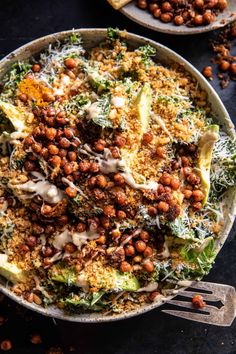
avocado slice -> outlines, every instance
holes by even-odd
[[[150,118],[150,114],[152,99],[152,92],[150,84],[146,83],[144,85],[139,92],[137,96],[136,102],[138,114],[138,117],[141,123],[141,139],[143,134],[147,131],[149,124]]]
[[[137,291],[140,287],[139,281],[138,280],[133,274],[129,273],[123,273],[116,271],[115,272],[114,276],[115,288],[116,288],[120,290],[129,291]]]
[[[27,281],[26,272],[18,267],[14,264],[7,261],[8,257],[6,254],[0,254],[0,275],[2,276],[14,284],[21,282],[25,283]]]
[[[219,137],[219,126],[217,125],[211,125],[207,127],[207,128],[201,137],[200,137],[198,145],[199,152],[198,163],[198,167],[200,171],[200,175],[203,188],[204,186],[205,196],[203,201],[203,205],[205,205],[208,199],[208,197],[210,189],[210,172],[212,157],[214,146]]]
[[[72,268],[66,268],[58,264],[53,266],[50,270],[49,276],[51,280],[69,285],[72,285],[80,287],[89,286],[89,282],[86,279],[86,269],[79,273],[75,273],[77,272]],[[129,273],[122,273],[108,266],[108,267],[104,268],[104,273],[106,276],[108,271],[110,275],[113,279],[113,288],[109,289],[112,291],[122,291],[120,290],[129,291],[137,291],[140,287],[139,281],[133,274]],[[102,285],[102,278],[101,283]]]
[[[0,108],[3,112],[5,115],[7,119],[9,119],[13,126],[16,131],[20,132],[27,131],[27,127],[25,124],[25,114],[18,109],[18,108],[11,104],[0,100]]]
[[[140,124],[138,125],[139,129],[137,129],[137,125],[135,123],[133,128],[130,126],[130,135],[136,134],[136,143],[132,147],[128,149],[125,147],[121,149],[122,157],[127,163],[129,165],[134,161],[137,154],[139,150],[142,140],[143,134],[148,130],[150,119],[150,113],[152,101],[152,92],[151,87],[149,83],[145,83],[138,93],[135,103],[135,106],[137,110],[137,117]],[[135,128],[134,132],[131,130]]]

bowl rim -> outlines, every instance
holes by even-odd
[[[14,301],[28,309],[49,317],[51,317],[72,322],[85,323],[101,323],[121,320],[131,318],[148,312],[162,305],[163,301],[147,304],[131,311],[113,315],[93,314],[94,317],[82,314],[70,315],[63,311],[57,308],[57,312],[54,312],[52,306],[46,308],[27,301],[22,297],[15,295],[7,286],[0,281],[0,291]],[[215,90],[196,68],[184,58],[169,48],[155,41],[133,33],[127,32],[127,42],[134,40],[137,40],[145,44],[149,43],[155,47],[160,48],[173,58],[173,61],[177,62],[183,66],[185,70],[191,74],[199,82],[200,80],[200,86],[204,85],[210,92],[214,100],[216,100],[223,116],[224,114],[224,120],[228,125],[228,129],[233,136],[236,137],[234,126],[227,111]],[[90,32],[96,32],[96,34],[106,37],[107,29],[105,28],[84,28],[80,29],[75,29],[57,32],[38,38],[23,45],[11,52],[2,59],[0,61],[0,75],[5,67],[16,61],[18,56],[25,51],[32,49],[38,44],[44,44],[45,49],[50,43],[54,43],[56,39],[61,39],[66,36],[75,33],[81,34],[83,39],[83,34]],[[228,236],[234,222],[235,216],[230,218],[228,223],[217,247],[217,253],[219,252]],[[233,207],[232,214],[235,215],[236,205],[236,192],[231,203]],[[43,49],[35,50],[35,53],[39,53]]]

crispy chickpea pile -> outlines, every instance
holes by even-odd
[[[213,22],[218,14],[223,11],[227,8],[228,4],[227,0],[186,0],[171,0],[167,1],[163,0],[137,0],[137,5],[140,9],[147,10],[153,15],[153,17],[165,23],[173,22],[177,26],[186,25],[190,27],[208,25]]]
[[[234,81],[236,80],[236,57],[233,53],[233,48],[235,47],[236,31],[236,24],[235,22],[229,25],[219,33],[216,39],[209,44],[215,57],[211,60],[216,67],[217,74],[217,78],[218,78],[222,89],[226,88],[231,80]],[[210,80],[214,79],[213,67],[208,65],[203,68],[202,72],[205,77]]]

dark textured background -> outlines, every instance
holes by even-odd
[[[8,320],[5,325],[0,327],[0,341],[6,338],[12,339],[13,349],[10,353],[23,354],[32,354],[45,353],[52,346],[58,345],[62,348],[64,353],[70,353],[73,345],[76,354],[134,354],[154,353],[163,354],[231,354],[236,353],[236,320],[230,328],[220,328],[186,321],[162,314],[159,309],[145,315],[121,322],[96,325],[74,324],[58,321],[54,323],[51,319],[42,317],[24,309],[5,299],[0,305],[0,315],[7,314]],[[50,33],[73,28],[117,26],[122,29],[146,36],[170,47],[192,63],[200,70],[209,62],[211,55],[208,45],[209,39],[214,37],[215,33],[183,37],[178,37],[161,34],[145,29],[127,19],[121,14],[115,11],[103,0],[42,0],[34,1],[26,0],[22,1],[0,0],[0,57],[33,39]],[[207,280],[229,284],[236,286],[236,273],[235,262],[236,248],[235,229],[225,244]],[[219,94],[235,123],[236,113],[235,82],[231,82],[227,89],[221,90],[216,79],[212,84]],[[30,343],[29,337],[34,332],[41,333],[43,341],[38,347]]]

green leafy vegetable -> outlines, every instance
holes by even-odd
[[[114,42],[115,40],[119,39],[120,35],[120,32],[118,28],[113,28],[109,27],[108,29],[107,27],[107,37],[110,42]]]
[[[154,57],[156,54],[156,49],[150,45],[148,44],[144,46],[140,46],[137,50],[138,51],[141,53],[142,57],[142,62],[146,65],[150,64],[150,57]]]
[[[205,243],[205,247],[203,247],[204,243],[203,245],[198,247],[192,248],[192,245],[188,244],[183,247],[180,253],[183,258],[189,263],[195,266],[195,272],[200,274],[202,275],[207,274],[210,270],[215,259],[216,255],[214,240],[210,237],[204,241]]]
[[[99,98],[97,102],[93,103],[89,108],[88,110],[91,120],[96,124],[102,127],[103,128],[112,128],[113,126],[111,121],[108,117],[110,112],[111,100],[111,96],[109,95],[104,95]]]
[[[81,309],[91,311],[101,311],[104,306],[104,304],[102,300],[104,293],[103,291],[98,291],[100,292],[95,292],[91,294],[86,294],[76,295],[72,294],[62,302],[66,305],[67,309],[68,308],[74,312],[77,310]]]

